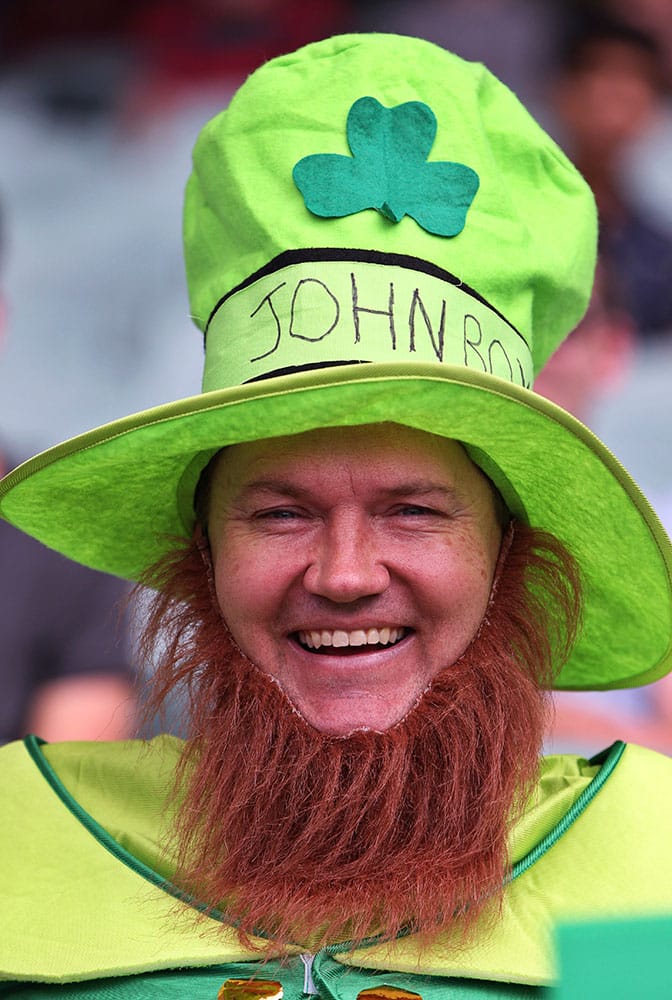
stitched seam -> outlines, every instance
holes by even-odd
[[[224,917],[221,911],[208,908],[180,890],[121,846],[74,798],[63,784],[43,754],[41,748],[47,742],[31,734],[23,741],[30,756],[40,772],[56,795],[79,822],[94,838],[101,845],[114,857],[135,873],[156,887],[199,911],[207,914],[222,923]]]
[[[626,744],[617,740],[610,749],[604,762],[589,784],[555,826],[544,836],[540,842],[515,864],[510,874],[505,881],[506,886],[535,864],[562,836],[585,810],[610,777],[623,754]],[[326,946],[324,951],[331,956],[344,952],[353,946],[353,942],[340,943]],[[382,935],[365,939],[357,948],[371,947],[381,943],[385,940]],[[400,940],[408,936],[413,932],[408,928],[403,928],[394,940]]]
[[[569,809],[549,833],[544,836],[540,842],[515,864],[508,879],[507,884],[512,882],[536,863],[567,831],[584,811],[602,788],[611,775],[620,760],[627,744],[621,741],[616,741],[610,749],[607,756],[599,770],[588,785]]]

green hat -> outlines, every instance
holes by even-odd
[[[227,444],[302,432],[316,427],[395,422],[459,440],[498,487],[514,516],[557,535],[575,555],[584,571],[586,604],[584,630],[557,686],[571,688],[628,686],[656,679],[670,667],[672,548],[646,500],[610,452],[577,420],[530,390],[534,376],[585,310],[592,282],[596,240],[595,202],[584,180],[513,95],[480,64],[469,63],[419,39],[380,34],[338,36],[269,62],[251,75],[224,111],[205,127],[197,142],[185,203],[185,251],[192,312],[206,339],[203,393],[113,422],[55,447],[16,469],[0,486],[0,511],[19,527],[80,562],[132,579],[161,555],[175,535],[189,535],[194,525],[193,494],[200,472],[213,454]]]

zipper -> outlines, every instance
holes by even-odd
[[[315,957],[312,953],[301,953],[300,958],[304,966],[304,979],[303,994],[309,996],[317,996],[319,995],[313,979],[313,965]]]

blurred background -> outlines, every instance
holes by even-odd
[[[202,124],[223,106],[248,73],[267,58],[336,32],[372,30],[420,35],[488,66],[509,85],[579,166],[596,193],[601,217],[599,274],[589,314],[554,358],[536,387],[591,426],[637,479],[670,531],[672,527],[672,52],[672,0],[413,0],[409,2],[350,0],[99,0],[4,0],[0,6],[0,456],[6,468],[38,450],[118,416],[200,391],[202,339],[190,320],[181,254],[181,203],[193,142]],[[572,696],[558,700],[558,722],[549,746],[593,752],[618,735],[672,751],[672,697],[663,683],[638,692],[599,696],[579,711]],[[104,644],[129,688],[112,696],[110,721],[79,727],[52,730],[40,715],[41,735],[114,736],[133,731],[135,697],[130,686],[137,669],[123,633],[112,629],[110,607],[125,595],[123,587],[112,600],[104,584],[98,612],[108,623]],[[21,666],[18,653],[0,674],[0,703],[15,674],[34,677],[13,705],[3,740],[23,733],[30,724],[34,692],[64,681]],[[21,621],[21,633],[36,629],[35,618],[14,596],[13,622]],[[64,652],[62,675],[73,690],[86,670],[72,666]],[[110,678],[110,657],[105,664],[90,664],[93,676]],[[14,589],[11,565],[0,577],[2,591]],[[49,602],[27,589],[26,608]],[[0,649],[8,649],[7,628],[0,615]],[[41,649],[64,641],[57,636],[41,640]]]

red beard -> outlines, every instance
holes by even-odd
[[[161,650],[152,710],[177,686],[185,683],[191,695],[190,733],[178,778],[181,800],[175,832],[176,884],[191,896],[223,909],[246,943],[254,931],[274,939],[269,952],[291,941],[316,949],[329,942],[347,940],[355,943],[376,932],[392,938],[407,928],[428,942],[458,916],[464,939],[485,907],[495,914],[508,868],[507,833],[535,783],[547,711],[546,688],[570,649],[580,609],[578,577],[572,558],[552,537],[517,524],[506,561],[480,631],[462,657],[439,673],[408,717],[385,733],[359,732],[342,738],[316,732],[293,710],[279,686],[241,655],[223,624],[196,542],[156,568],[151,579],[159,589],[144,636],[145,652],[156,644]]]

